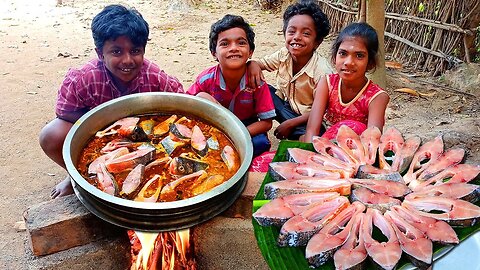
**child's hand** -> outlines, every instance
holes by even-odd
[[[295,127],[295,125],[293,125],[292,121],[287,120],[282,123],[275,129],[274,134],[277,139],[284,139],[288,138],[290,134],[291,134]]]
[[[252,61],[247,62],[247,72],[249,76],[248,81],[248,86],[251,88],[255,89],[261,85],[265,78],[260,67],[256,61],[252,60]]]

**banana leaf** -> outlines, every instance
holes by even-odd
[[[266,262],[271,270],[309,270],[313,269],[324,270],[328,270],[335,269],[334,264],[332,259],[325,264],[317,268],[311,268],[305,258],[305,247],[279,247],[276,243],[280,228],[273,226],[269,226],[265,227],[261,226],[252,218],[253,227],[257,243]],[[291,141],[285,140],[280,142],[277,152],[272,162],[287,161],[286,154],[288,148],[299,148],[307,150],[314,151],[313,145],[296,141]],[[263,205],[268,202],[264,195],[264,185],[274,181],[269,173],[267,173],[261,186],[253,201],[253,213]],[[480,230],[480,222],[474,226],[465,228],[454,228],[460,241],[463,241],[476,232]],[[447,253],[454,247],[452,246],[446,246],[434,243],[433,247],[434,251],[434,260],[439,258]],[[404,253],[396,269],[414,269]],[[374,225],[373,237],[379,239],[384,237],[378,229]],[[376,269],[367,259],[366,269]],[[480,184],[480,180],[476,179],[473,184]],[[480,206],[480,201],[475,204]]]

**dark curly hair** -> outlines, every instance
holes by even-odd
[[[220,33],[233,28],[240,28],[244,30],[246,34],[247,40],[249,44],[251,51],[254,51],[255,47],[254,41],[255,35],[254,31],[249,24],[245,21],[243,17],[229,14],[226,14],[223,18],[212,24],[209,36],[209,48],[212,54],[216,51],[217,42],[218,40],[218,36]]]
[[[97,49],[102,50],[106,40],[114,40],[121,36],[127,36],[135,46],[141,46],[145,49],[149,34],[149,25],[138,11],[134,9],[129,9],[121,5],[110,5],[105,7],[102,11],[93,18],[91,28],[95,46]]]
[[[378,64],[377,54],[379,49],[379,44],[378,37],[377,33],[373,27],[366,23],[352,23],[342,29],[335,41],[332,45],[331,54],[331,60],[334,65],[335,63],[336,55],[341,44],[346,38],[351,37],[359,37],[363,39],[368,55],[368,70],[374,69]]]
[[[331,26],[327,17],[323,12],[320,7],[316,2],[310,0],[308,1],[300,1],[287,7],[283,15],[283,31],[284,35],[285,35],[288,24],[291,18],[296,15],[309,15],[313,20],[315,25],[316,35],[316,41],[322,42],[325,37],[329,34]]]

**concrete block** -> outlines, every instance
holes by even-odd
[[[198,269],[233,270],[249,270],[253,269],[258,270],[269,269],[259,249],[254,235],[253,226],[250,219],[232,218],[227,218],[218,216],[193,228],[194,245]]]
[[[86,269],[97,270],[101,269],[116,270],[121,270],[130,269],[131,261],[129,240],[125,230],[125,235],[114,238],[109,238],[90,243],[82,246],[73,248],[53,254],[40,257],[33,256],[33,254],[27,252],[28,258],[28,270],[57,270]]]
[[[242,218],[247,219],[251,219],[252,212],[253,200],[257,193],[264,179],[266,173],[252,172],[247,172],[247,181],[246,186],[244,190],[237,200],[225,211],[221,215],[225,217]]]
[[[67,196],[58,198],[29,207],[24,214],[25,223],[29,237],[30,246],[34,255],[39,256],[50,254],[78,246],[84,245],[97,240],[102,239],[108,236],[113,236],[125,233],[125,230],[104,221],[98,218],[87,210],[81,203],[74,194]]]

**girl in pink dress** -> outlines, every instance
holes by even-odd
[[[332,62],[335,66],[336,74],[330,74],[322,77],[316,87],[314,101],[307,125],[305,136],[301,140],[305,142],[311,142],[313,136],[321,135],[320,131],[323,121],[327,128],[323,136],[329,139],[335,138],[339,127],[346,124],[359,135],[368,127],[375,126],[382,130],[385,122],[385,111],[389,101],[389,96],[384,90],[367,78],[365,74],[377,66],[377,54],[379,45],[376,31],[369,25],[365,23],[352,23],[343,29],[332,46]]]

